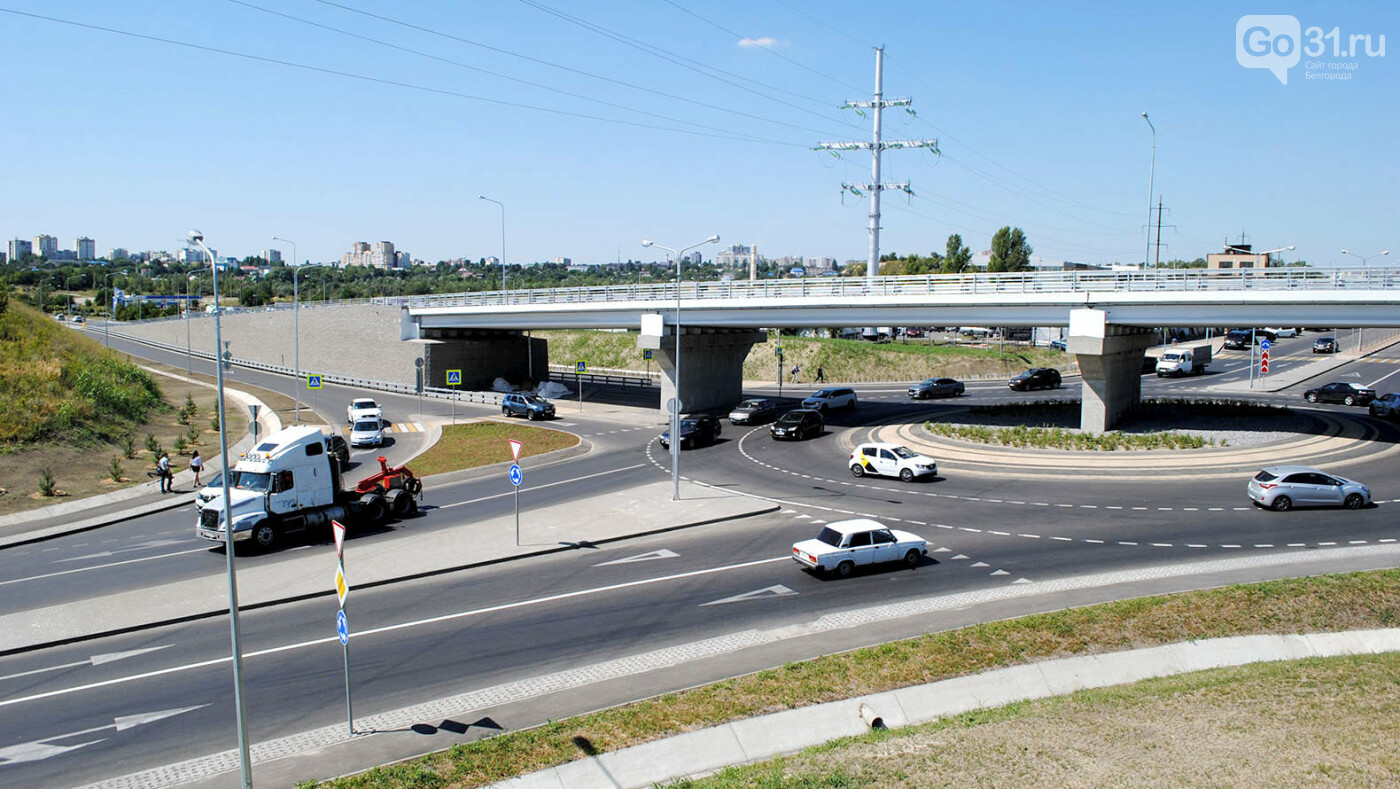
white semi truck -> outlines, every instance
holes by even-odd
[[[1211,347],[1207,345],[1198,346],[1171,348],[1164,350],[1158,357],[1155,370],[1158,377],[1192,375],[1202,374],[1211,360]]]
[[[275,546],[288,534],[319,528],[329,529],[331,519],[347,524],[376,524],[393,517],[405,517],[415,513],[422,482],[406,467],[388,468],[385,457],[379,457],[380,471],[360,481],[350,490],[343,489],[338,459],[326,451],[326,439],[318,426],[290,427],[267,436],[237,462],[229,476],[233,542],[250,541],[264,551]],[[220,490],[198,510],[196,534],[204,539],[227,543],[227,520],[224,516],[224,497]]]

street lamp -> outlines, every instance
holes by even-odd
[[[1149,196],[1145,253],[1144,262],[1144,269],[1148,268],[1148,262],[1150,258],[1151,240],[1152,199],[1155,187],[1155,142],[1156,136],[1155,127],[1150,120],[1147,112],[1143,111],[1141,115],[1150,127],[1152,135],[1151,162],[1149,184]]]
[[[500,208],[501,218],[501,222],[502,252],[501,256],[503,304],[505,297],[505,293],[507,289],[506,280],[506,256],[505,251],[506,245],[505,205],[500,201],[489,198],[479,194],[479,199],[494,203]]]
[[[1350,255],[1361,259],[1364,268],[1368,260],[1374,258],[1389,255],[1389,249],[1367,256],[1363,256],[1353,252],[1344,249],[1340,252],[1345,255]]]
[[[294,337],[295,395],[296,405],[295,416],[297,423],[301,422],[300,413],[301,370],[299,360],[299,273],[303,267],[298,262],[296,242],[281,237],[273,236],[272,240],[291,244],[293,251],[294,295]],[[325,264],[318,263],[309,265],[304,268],[318,267]]]
[[[110,323],[114,318],[114,293],[111,287],[111,278],[119,274],[130,276],[130,270],[124,270],[120,272],[108,272],[105,276],[108,300],[108,314],[107,319],[104,323],[104,344],[110,348]]]
[[[238,613],[238,598],[234,560],[235,548],[230,489],[232,459],[229,453],[225,407],[223,365],[218,351],[222,347],[219,299],[217,287],[217,265],[212,254],[205,245],[203,234],[197,230],[190,230],[187,238],[202,250],[210,261],[213,293],[215,328],[215,360],[221,454],[223,471],[221,475],[226,557],[226,569],[230,611],[231,637],[235,692],[235,703],[243,789],[252,789],[251,763],[243,696],[242,659]]]
[[[665,250],[676,257],[676,308],[674,332],[675,336],[675,357],[673,362],[674,390],[670,433],[673,485],[673,500],[679,500],[679,456],[681,440],[680,431],[680,412],[682,408],[680,368],[681,298],[681,273],[684,253],[708,243],[716,243],[721,239],[717,233],[702,241],[678,251],[645,239],[641,242],[643,247],[656,247]]]
[[[74,303],[73,292],[71,288],[71,284],[72,280],[77,279],[81,280],[85,275],[80,274],[67,277],[65,281],[65,289],[68,290],[68,296],[65,305],[65,313],[71,313],[69,307]]]

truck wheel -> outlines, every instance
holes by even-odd
[[[258,549],[264,551],[273,549],[277,545],[279,536],[278,532],[274,525],[265,521],[253,526],[252,539]]]
[[[904,564],[911,569],[917,567],[921,559],[921,552],[916,549],[910,549],[904,556]]]
[[[389,509],[395,517],[403,517],[407,515],[412,507],[413,503],[413,497],[409,492],[403,489],[393,489],[387,494],[386,499]]]
[[[376,493],[366,493],[361,496],[359,500],[367,520],[373,523],[377,523],[381,522],[385,519],[386,511],[386,505],[383,497]]]

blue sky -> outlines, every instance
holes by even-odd
[[[1398,10],[1394,3],[1087,3],[837,2],[825,0],[616,0],[612,2],[385,0],[305,0],[0,0],[0,7],[324,70],[316,71],[0,12],[6,189],[0,190],[0,235],[94,237],[98,248],[171,249],[189,227],[200,227],[220,254],[255,255],[276,235],[297,240],[302,260],[331,260],[357,241],[389,240],[423,260],[498,255],[500,215],[481,193],[506,203],[508,260],[597,262],[658,257],[640,239],[683,248],[717,232],[728,243],[757,243],[764,254],[866,258],[867,200],[841,195],[840,183],[870,179],[869,153],[829,154],[810,150],[818,141],[869,140],[871,123],[838,105],[871,96],[876,45],[886,46],[886,97],[912,97],[917,116],[886,110],[886,139],[939,137],[943,157],[916,150],[886,153],[882,181],[910,180],[915,196],[884,195],[883,251],[939,252],[954,231],[978,252],[1000,225],[1019,225],[1044,259],[1141,262],[1145,250],[1151,132],[1139,113],[1148,111],[1157,130],[1155,189],[1165,204],[1162,259],[1204,256],[1243,231],[1262,248],[1297,246],[1288,258],[1342,264],[1342,247],[1366,254],[1396,246]],[[1269,70],[1243,68],[1235,58],[1236,21],[1257,12],[1294,15],[1303,26],[1390,39],[1385,56],[1302,58],[1284,86]],[[1355,64],[1346,82],[1305,79],[1312,60]]]

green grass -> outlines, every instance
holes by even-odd
[[[521,453],[522,458],[570,447],[579,444],[579,439],[571,433],[526,425],[485,421],[444,427],[440,440],[424,454],[412,460],[410,466],[416,475],[424,476],[505,462],[512,460],[509,441],[513,439],[523,442]]]
[[[16,301],[11,301],[0,315],[0,388],[7,406],[0,410],[0,452],[17,452],[31,445],[65,442],[78,444],[115,441],[146,418],[150,411],[165,409],[154,377],[78,332],[69,329]]]
[[[1195,449],[1216,445],[1215,440],[1180,432],[1157,432],[1134,434],[1112,431],[1099,434],[1091,434],[1063,428],[1029,427],[1022,425],[1010,427],[994,427],[926,422],[924,428],[934,435],[986,444],[1024,448],[1111,451],[1126,450]]]
[[[1394,626],[1400,613],[1400,571],[1388,570],[1275,581],[1116,602],[970,626],[805,661],[524,730],[509,732],[394,765],[377,768],[359,775],[309,785],[343,789],[394,789],[423,786],[467,789],[585,757],[586,753],[610,751],[737,719],[950,678],[1042,659],[1129,649],[1191,640],[1258,633],[1332,632]]]

